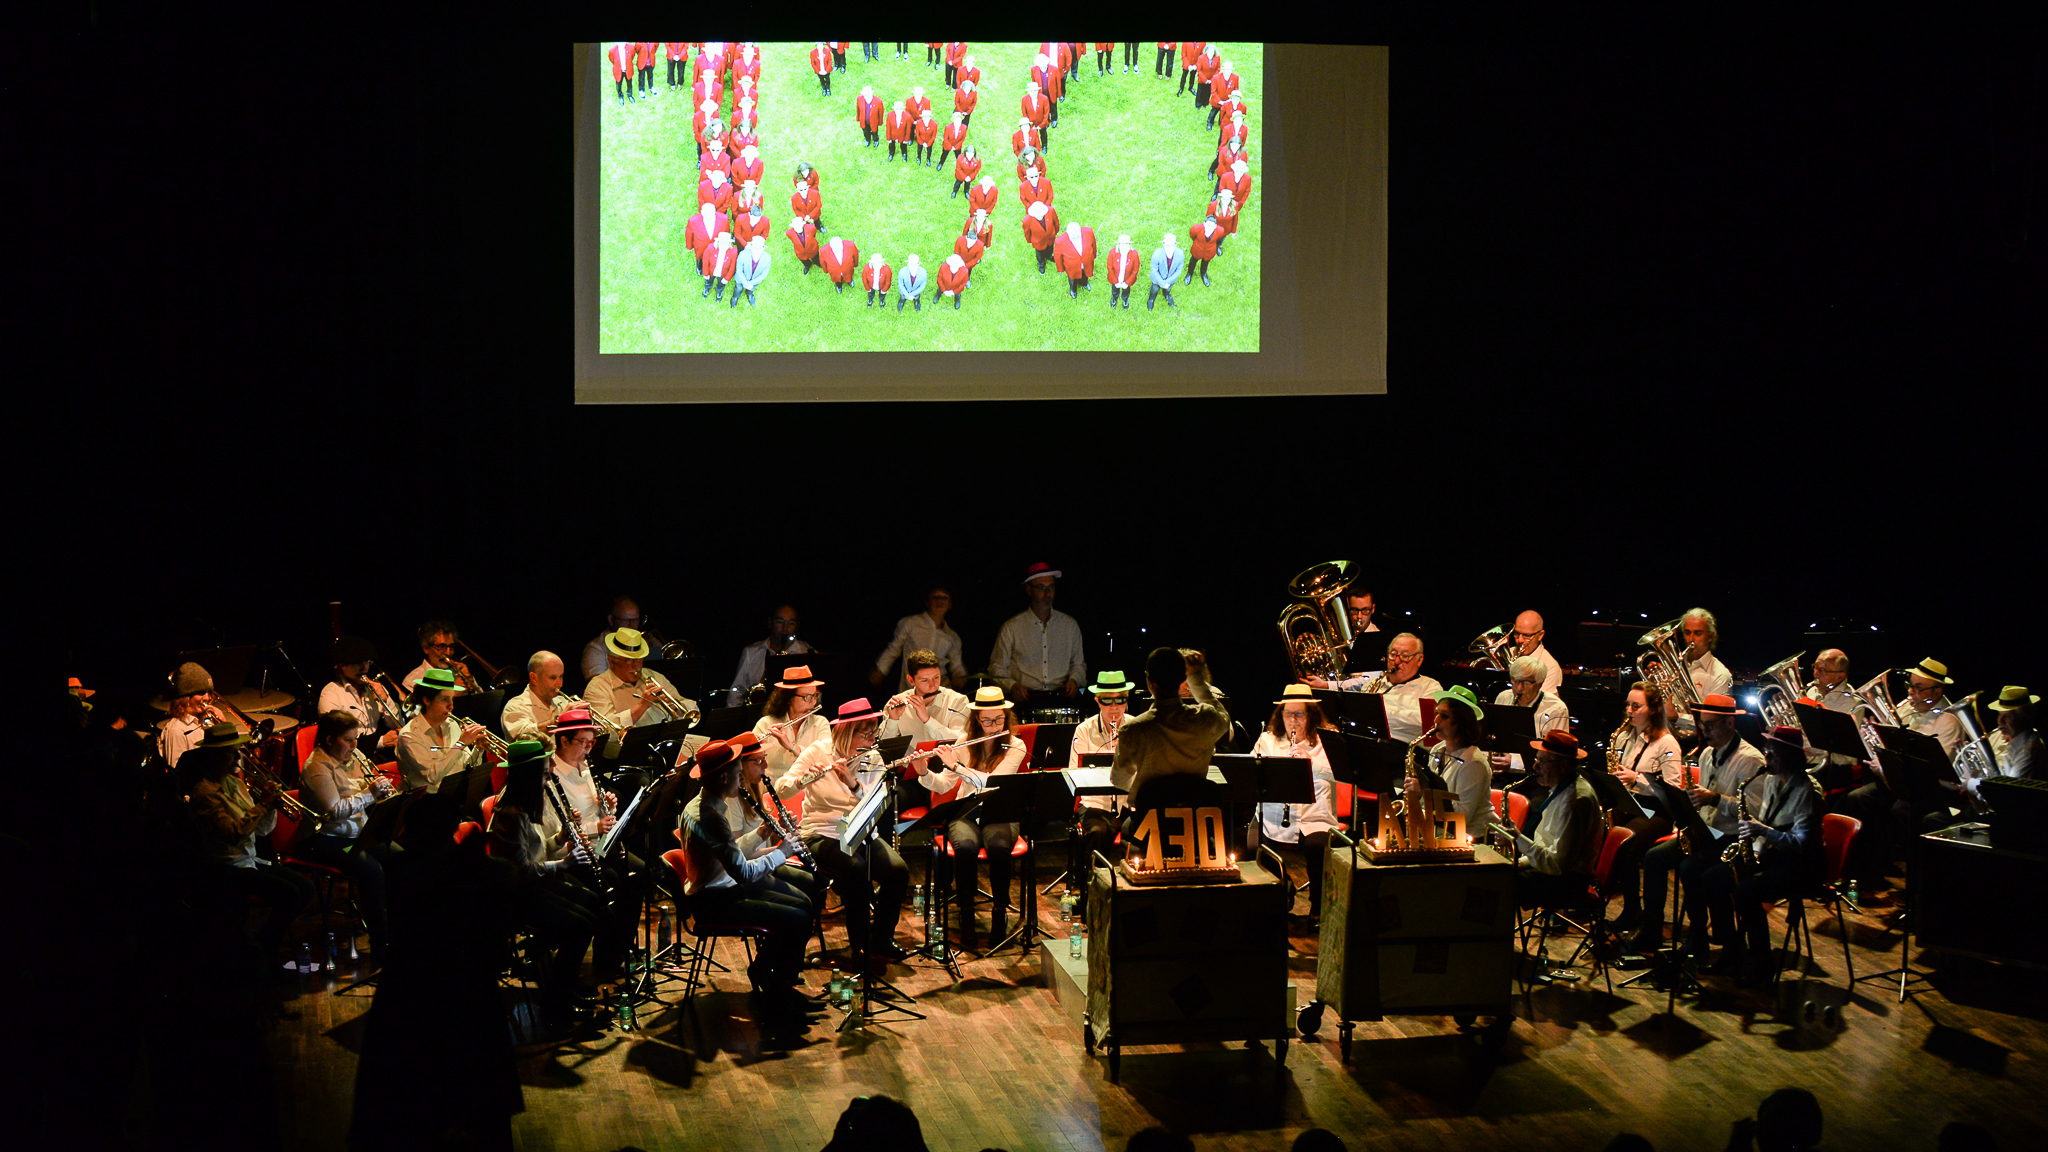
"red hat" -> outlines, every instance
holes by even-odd
[[[841,705],[837,711],[836,718],[830,722],[833,727],[881,717],[880,710],[871,707],[867,698],[856,698]]]
[[[774,687],[784,689],[792,689],[805,686],[822,687],[825,682],[814,677],[808,665],[789,666],[784,673],[784,679],[775,682]]]
[[[1772,728],[1766,735],[1766,739],[1802,752],[1805,745],[1803,733],[1800,728],[1788,725],[1779,725]]]
[[[725,742],[731,749],[734,757],[743,758],[748,756],[765,754],[763,743],[757,735],[750,731],[744,731],[730,738]]]
[[[1022,582],[1027,583],[1041,577],[1061,578],[1063,573],[1044,562],[1036,562],[1029,566]]]
[[[693,779],[699,777],[705,772],[716,772],[734,758],[734,754],[728,741],[714,741],[701,746],[697,751],[695,757],[696,763],[690,774]]]
[[[596,725],[587,708],[573,708],[562,712],[557,718],[552,732],[557,735],[570,731],[595,729]]]
[[[1563,729],[1556,729],[1545,734],[1541,741],[1531,741],[1531,749],[1540,752],[1546,751],[1577,760],[1584,760],[1588,755],[1575,736]]]
[[[88,698],[95,694],[95,690],[84,688],[80,679],[74,676],[68,679],[68,689],[71,694],[80,698]]]
[[[1730,696],[1722,694],[1709,694],[1692,710],[1697,713],[1725,715],[1744,715],[1747,710],[1742,707]]]

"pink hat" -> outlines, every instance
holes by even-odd
[[[1060,570],[1054,569],[1050,564],[1043,562],[1036,562],[1029,566],[1022,582],[1027,583],[1041,577],[1062,578],[1063,574]]]

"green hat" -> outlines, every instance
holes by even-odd
[[[463,687],[457,680],[454,671],[450,669],[433,668],[426,671],[415,684],[415,688],[427,688],[435,690],[451,690],[457,692],[465,691]]]
[[[1097,695],[1110,694],[1128,694],[1135,690],[1135,685],[1130,682],[1122,671],[1103,671],[1098,673],[1096,683],[1088,688],[1089,693]]]
[[[1479,701],[1472,689],[1463,685],[1456,685],[1450,688],[1432,693],[1432,698],[1437,701],[1455,700],[1469,708],[1477,719],[1483,719],[1484,713]]]
[[[531,760],[544,759],[548,754],[545,746],[541,741],[530,739],[522,739],[508,744],[506,761],[508,769]]]

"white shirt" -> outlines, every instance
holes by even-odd
[[[366,739],[378,732],[385,715],[371,707],[361,692],[352,684],[339,681],[332,681],[322,687],[317,698],[317,712],[347,711],[356,717],[361,732]]]
[[[1306,758],[1311,766],[1314,800],[1309,803],[1262,803],[1260,807],[1261,835],[1263,839],[1281,843],[1297,843],[1303,835],[1333,831],[1338,825],[1334,812],[1334,779],[1321,738],[1313,745],[1290,746],[1286,736],[1264,731],[1253,745],[1252,754],[1260,756]],[[1284,827],[1281,821],[1284,812],[1289,822]]]
[[[174,767],[185,752],[203,740],[205,724],[190,716],[169,717],[159,730],[158,745],[159,754],[168,766]]]
[[[1716,694],[1727,695],[1731,693],[1733,685],[1732,673],[1711,651],[1696,660],[1685,661],[1686,669],[1697,696],[1702,699],[1708,695]]]
[[[560,757],[550,755],[549,770],[561,785],[575,820],[595,849],[599,835],[603,811],[599,791],[587,765],[571,766]],[[565,840],[557,847],[556,840],[564,827],[551,797],[553,785],[544,782],[541,823],[544,843],[548,845],[548,860],[570,859],[570,841]]]
[[[605,638],[611,634],[609,629],[586,643],[580,659],[580,667],[586,682],[608,670],[609,666],[609,651],[605,645]]]
[[[1953,704],[1944,695],[1926,709],[1919,708],[1909,698],[1896,708],[1895,717],[1908,730],[1932,736],[1940,743],[1944,751],[1952,757],[1962,741],[1963,734],[1959,720],[1952,712]]]
[[[1540,645],[1530,654],[1544,663],[1546,670],[1541,686],[1543,693],[1555,694],[1562,685],[1562,666],[1544,645]],[[1544,729],[1538,728],[1539,736]]]
[[[429,661],[423,659],[421,663],[405,675],[401,681],[401,688],[409,693],[428,671],[433,670],[436,666]],[[458,684],[460,680],[458,675]]]
[[[765,669],[768,652],[768,641],[764,639],[743,648],[733,684],[728,693],[728,707],[737,707],[745,703],[747,692],[760,682]],[[809,654],[814,650],[801,639],[793,639],[784,654]]]
[[[588,683],[581,698],[592,707],[601,709],[622,728],[656,725],[679,719],[659,703],[651,704],[636,721],[630,718],[631,711],[638,702],[636,695],[645,692],[645,686],[650,680],[659,685],[671,697],[681,700],[684,708],[697,708],[696,701],[681,697],[672,684],[658,671],[642,668],[639,682],[627,684],[609,669]],[[603,753],[608,758],[616,758],[623,748],[623,735],[608,737]]]
[[[1007,620],[998,635],[990,659],[990,674],[1008,690],[1020,685],[1033,692],[1058,691],[1068,679],[1078,686],[1086,682],[1082,635],[1076,619],[1053,608],[1047,621],[1041,623],[1029,609]]]
[[[561,693],[557,693],[553,701],[543,703],[530,685],[518,695],[507,701],[501,714],[501,727],[509,741],[538,740],[552,753],[555,744],[549,729],[563,710]]]
[[[1494,820],[1491,796],[1491,769],[1487,754],[1475,744],[1452,752],[1444,744],[1430,750],[1428,763],[1431,770],[1445,781],[1445,789],[1456,795],[1455,810],[1464,815],[1465,830],[1475,840],[1483,840],[1483,833]]]
[[[1546,688],[1541,691],[1532,707],[1535,736],[1539,741],[1549,732],[1559,730],[1569,731],[1569,711],[1552,690]],[[1513,688],[1502,689],[1492,702],[1496,705],[1515,705]],[[1524,770],[1524,758],[1519,754],[1509,754],[1509,771],[1519,772]]]
[[[858,793],[846,787],[836,771],[827,771],[800,790],[795,788],[796,782],[825,768],[837,758],[829,735],[805,747],[802,753],[775,781],[775,787],[787,804],[800,794],[805,798],[804,809],[798,820],[800,836],[837,840],[839,821],[852,812],[860,796],[882,776],[875,771],[856,772],[856,778],[862,790]],[[869,755],[867,763],[880,766],[879,756]]]
[[[302,834],[328,834],[350,839],[359,835],[365,823],[367,810],[377,799],[351,760],[338,760],[316,744],[300,773],[300,799],[317,816],[313,827],[302,830]]]
[[[1808,696],[1818,702],[1820,706],[1828,710],[1844,713],[1849,713],[1855,704],[1861,701],[1848,690],[1847,679],[1826,692],[1817,692],[1818,684],[1810,686]],[[1809,743],[1805,743],[1809,771],[1815,771],[1825,764],[1844,766],[1856,763],[1853,758],[1835,753],[1824,753]]]
[[[943,687],[925,704],[928,717],[927,721],[918,721],[915,710],[906,706],[899,720],[885,717],[880,724],[878,739],[908,736],[913,742],[955,740],[965,731],[971,709],[968,697],[952,689]]]
[[[2006,777],[2027,777],[2033,774],[2032,766],[2039,753],[2040,739],[2033,729],[2022,729],[2017,739],[2009,739],[2002,730],[1991,732],[1988,742],[1994,754],[2000,775]]]
[[[1649,742],[1631,726],[1622,742],[1619,769],[1635,771],[1642,777],[1660,775],[1668,783],[1682,791],[1690,784],[1683,767],[1683,755],[1676,739],[1669,731]],[[1656,790],[1647,780],[1639,778],[1631,790],[1642,796],[1656,800]],[[1656,806],[1660,811],[1662,806],[1660,800]]]
[[[396,749],[397,760],[402,768],[407,791],[425,788],[430,793],[437,792],[442,778],[471,764],[480,754],[483,744],[464,746],[458,742],[465,722],[452,714],[437,728],[428,724],[424,716],[417,716],[401,730]]]
[[[890,644],[878,658],[875,667],[883,673],[899,672],[899,663],[912,652],[927,648],[937,656],[947,677],[956,680],[964,680],[967,674],[962,653],[963,644],[958,634],[950,626],[935,620],[925,611],[899,619]]]
[[[922,785],[935,794],[942,794],[958,786],[957,799],[968,797],[985,790],[957,771],[944,767],[944,761],[936,757],[926,763],[927,771],[917,779]],[[985,759],[978,771],[991,776],[1018,773],[1024,764],[1027,748],[1024,740],[1012,734],[1009,738],[1007,748],[1000,758],[992,761]],[[971,749],[960,755],[961,763],[966,763],[975,750]],[[1001,741],[991,741],[987,748],[997,747]]]
[[[1763,753],[1738,737],[1719,750],[1708,747],[1701,751],[1700,786],[1721,795],[1715,809],[1701,813],[1711,829],[1732,836],[1740,815],[1735,793],[1747,781],[1748,787],[1743,789],[1752,817],[1762,810],[1763,795],[1768,774],[1761,771],[1767,763]]]
[[[1420,738],[1423,734],[1420,701],[1442,690],[1441,684],[1429,676],[1419,674],[1401,684],[1389,684],[1383,672],[1331,682],[1333,688],[1344,691],[1362,691],[1384,695],[1389,727],[1389,737],[1405,744]]]
[[[779,722],[765,715],[753,725],[753,732],[760,740],[766,759],[765,774],[771,778],[779,778],[797,759],[800,754],[816,742],[829,736],[830,730],[829,723],[822,713],[814,711],[805,716],[801,722],[783,730],[800,752],[791,754],[775,736],[769,735],[768,730]]]
[[[1117,740],[1106,728],[1102,715],[1099,713],[1075,726],[1071,744],[1069,768],[1081,767],[1080,757],[1085,754],[1115,753]],[[1119,796],[1104,794],[1091,794],[1080,797],[1081,806],[1106,811],[1114,811],[1119,805]],[[1127,711],[1125,721],[1130,718]]]
[[[1599,851],[1593,840],[1602,835],[1601,808],[1591,783],[1581,775],[1575,775],[1570,789],[1548,801],[1532,837],[1517,840],[1522,856],[1521,864],[1541,874],[1562,875],[1568,870],[1591,874]]]

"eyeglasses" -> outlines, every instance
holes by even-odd
[[[446,652],[453,651],[455,647],[454,643],[432,643],[425,646],[428,651],[439,651]]]
[[[1530,679],[1515,679],[1511,683],[1519,687],[1534,687],[1540,684],[1540,680]]]
[[[817,693],[801,694],[795,694],[794,699],[812,701],[819,699],[821,694]]]
[[[1540,630],[1533,632],[1524,632],[1517,629],[1513,634],[1518,640],[1525,640],[1534,639],[1542,635],[1544,631]]]

